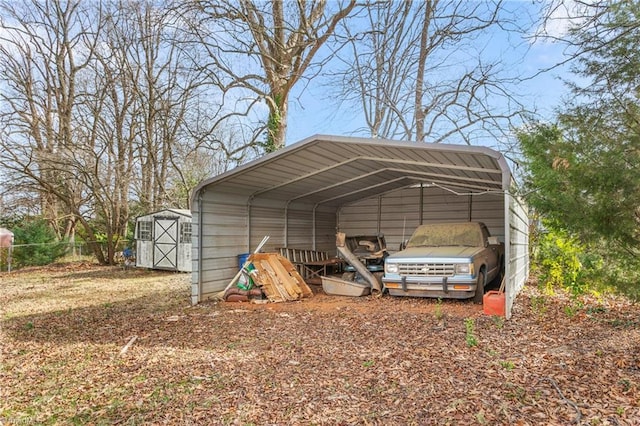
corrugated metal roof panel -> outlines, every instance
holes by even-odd
[[[440,186],[449,186],[457,191],[478,192],[505,190],[510,179],[510,173],[502,154],[485,147],[416,143],[321,135],[316,135],[226,173],[202,182],[193,193],[209,185],[220,191],[246,194],[250,200],[266,197],[284,202],[302,201],[315,204],[340,205],[418,183],[434,184]]]

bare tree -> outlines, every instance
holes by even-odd
[[[4,135],[1,139],[3,161],[15,179],[39,195],[42,213],[58,231],[59,236],[72,237],[76,222],[86,198],[82,185],[76,178],[74,171],[68,167],[69,156],[75,151],[74,113],[78,95],[77,84],[80,75],[90,63],[98,38],[99,26],[87,7],[80,2],[33,1],[28,3],[4,2],[0,5],[2,16],[0,43],[0,79],[4,87],[0,94],[3,106],[0,115]]]
[[[415,79],[414,68],[415,56],[407,51],[407,46],[415,46],[420,36],[415,12],[411,2],[381,3],[372,2],[367,9],[362,22],[356,25],[351,21],[342,23],[348,48],[339,57],[344,65],[342,72],[335,72],[335,76],[341,79],[340,83],[343,90],[337,97],[341,100],[359,105],[363,113],[366,124],[372,137],[390,137],[411,134],[412,123],[409,119],[411,111],[411,91],[407,90],[406,83]]]
[[[85,207],[90,214],[81,216],[80,220],[85,226],[100,230],[105,239],[106,257],[103,261],[112,263],[119,241],[126,236],[130,210],[130,194],[132,185],[138,175],[135,170],[134,155],[140,131],[137,119],[139,112],[135,81],[139,79],[140,69],[128,59],[126,52],[132,33],[137,35],[136,28],[130,22],[133,3],[124,4],[103,4],[102,23],[104,30],[100,38],[100,43],[93,52],[94,58],[79,86],[82,94],[78,99],[76,120],[77,132],[74,154],[70,163],[89,195]]]
[[[196,148],[202,135],[194,136],[187,127],[198,125],[198,114],[206,103],[202,92],[203,82],[202,73],[192,63],[188,51],[182,48],[187,43],[186,34],[174,14],[165,7],[159,8],[146,1],[132,2],[119,0],[118,13],[128,24],[118,28],[121,40],[119,49],[127,64],[136,73],[131,73],[127,84],[131,87],[135,107],[130,118],[136,130],[131,136],[134,140],[134,154],[138,177],[133,183],[141,211],[147,212],[167,206],[169,201],[167,192],[173,178],[179,176],[182,157],[190,155],[191,150]],[[208,122],[215,120],[215,115],[204,120]]]
[[[356,30],[345,29],[351,49],[348,55],[341,55],[345,65],[339,75],[342,87],[340,96],[347,100],[361,104],[371,136],[414,140],[423,142],[462,141],[469,144],[475,143],[484,138],[496,139],[508,132],[513,121],[521,117],[526,109],[517,99],[511,84],[518,81],[518,76],[509,76],[507,63],[517,62],[493,45],[489,31],[522,31],[514,16],[504,9],[502,2],[466,2],[438,0],[429,0],[424,2],[371,2],[366,10],[367,19],[352,27]]]
[[[91,136],[103,149],[95,149],[95,143],[88,144],[92,152],[99,152],[94,161],[100,162],[102,172],[87,176],[87,184],[96,195],[94,200],[107,235],[108,247],[114,247],[118,236],[125,236],[131,211],[147,212],[166,207],[189,207],[189,192],[211,169],[197,169],[198,173],[191,174],[184,165],[190,162],[199,160],[203,153],[198,151],[202,135],[195,136],[193,130],[202,114],[202,107],[210,105],[203,99],[208,93],[203,93],[203,78],[197,68],[192,66],[183,45],[188,44],[179,22],[174,14],[164,8],[159,8],[146,1],[118,1],[109,4],[109,13],[105,21],[106,30],[102,50],[96,51],[95,85],[93,95],[92,109],[84,116],[91,117],[85,128],[95,129]],[[216,120],[214,116],[206,118],[207,122]],[[200,165],[207,164],[204,158]]]
[[[323,63],[318,59],[320,50],[334,33],[338,24],[356,8],[356,0],[331,4],[336,9],[332,11],[325,0],[300,0],[293,2],[278,0],[268,2],[248,0],[240,0],[236,2],[193,1],[192,8],[200,15],[199,26],[196,30],[209,55],[208,65],[212,78],[220,87],[241,89],[255,99],[265,101],[268,110],[266,151],[271,151],[284,147],[287,124],[288,100],[292,87],[300,81],[306,73]]]
[[[0,44],[0,79],[7,89],[1,92],[3,105],[0,117],[3,131],[1,157],[22,189],[31,188],[42,196],[42,210],[54,224],[65,217],[67,235],[72,235],[76,222],[81,223],[87,242],[100,263],[112,263],[118,243],[126,236],[133,207],[145,211],[164,206],[170,199],[168,194],[173,181],[183,175],[181,170],[183,159],[191,157],[207,133],[195,135],[188,122],[198,116],[202,98],[200,73],[196,68],[184,67],[186,50],[177,48],[184,40],[172,14],[145,1],[64,2],[57,0],[35,1],[25,6],[12,2],[2,3],[2,28]]]

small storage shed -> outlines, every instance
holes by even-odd
[[[281,248],[308,249],[336,253],[335,236],[337,231],[352,235],[373,235],[384,233],[389,251],[396,251],[418,225],[429,222],[471,220],[484,222],[493,234],[506,244],[506,316],[510,317],[512,304],[528,275],[528,220],[526,208],[514,194],[514,182],[505,158],[497,151],[484,147],[406,142],[376,139],[316,135],[230,171],[202,182],[195,188],[192,202],[194,241],[192,284],[192,303],[197,303],[222,291],[238,270],[237,256],[254,250],[265,235],[271,237],[262,251],[276,251]]]
[[[139,267],[186,272],[192,272],[192,218],[191,211],[183,209],[166,209],[141,216],[136,219],[135,237],[136,243],[136,266]]]

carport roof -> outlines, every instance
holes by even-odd
[[[203,188],[225,193],[246,195],[249,201],[265,198],[286,203],[301,202],[317,205],[338,206],[412,185],[423,184],[442,187],[458,193],[500,192],[509,188],[511,175],[505,158],[498,152],[486,147],[408,142],[387,140],[323,135],[316,135],[227,172],[201,182],[194,191],[194,199]]]

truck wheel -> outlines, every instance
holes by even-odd
[[[483,302],[484,291],[485,281],[485,275],[484,270],[483,270],[479,272],[478,277],[476,291],[474,297],[474,302],[482,304]]]

